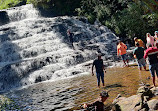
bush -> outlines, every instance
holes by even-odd
[[[91,14],[87,16],[87,18],[89,22],[89,23],[93,24],[94,23],[96,19],[94,15]]]

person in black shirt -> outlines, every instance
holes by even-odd
[[[90,104],[85,104],[84,103],[83,108],[87,109],[86,108],[94,107],[95,111],[105,111],[104,104],[104,103],[107,99],[109,96],[108,92],[104,91],[103,90],[100,94],[100,97],[94,102]]]
[[[98,59],[94,60],[92,67],[92,77],[94,74],[93,69],[94,65],[96,69],[96,74],[98,86],[100,89],[100,78],[101,78],[103,86],[104,86],[104,72],[105,68],[103,62],[103,60],[101,58],[101,54],[98,54]],[[106,71],[105,70],[105,72],[106,72]]]

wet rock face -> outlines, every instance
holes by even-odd
[[[9,20],[8,15],[6,11],[0,11],[0,26],[5,24],[9,22]]]
[[[40,76],[36,78],[35,83],[41,82],[42,80],[41,76]]]

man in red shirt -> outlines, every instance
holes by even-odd
[[[158,48],[154,47],[153,48],[151,44],[147,44],[147,48],[148,48],[145,53],[144,58],[146,59],[148,56],[149,64],[149,68],[152,78],[152,79],[154,86],[156,86],[155,83],[155,74],[156,72],[158,78],[158,57],[157,59],[158,53]]]

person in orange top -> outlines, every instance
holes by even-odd
[[[123,61],[125,65],[125,66],[129,66],[128,61],[127,54],[126,56],[126,51],[127,47],[123,42],[119,41],[117,47],[117,56],[121,55]]]
[[[139,47],[141,47],[145,48],[144,42],[140,39],[139,39],[136,37],[134,37],[135,45],[137,44],[135,43],[139,43]]]

